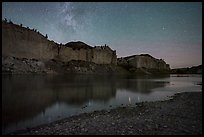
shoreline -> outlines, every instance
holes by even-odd
[[[96,111],[89,113],[84,113],[53,122],[48,124],[41,125],[25,130],[19,130],[8,134],[11,135],[77,135],[75,134],[82,135],[178,135],[192,135],[202,134],[202,92],[184,92],[175,94],[172,99],[162,101],[146,102],[136,103],[134,107],[120,107],[109,110],[111,111],[106,110]]]

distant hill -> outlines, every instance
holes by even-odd
[[[201,65],[195,66],[189,68],[189,67],[187,68],[183,68],[171,69],[171,73],[174,74],[202,74],[202,63]]]

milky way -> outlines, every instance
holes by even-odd
[[[4,2],[2,5],[2,19],[7,18],[7,20],[11,19],[14,23],[21,24],[24,26],[37,29],[43,34],[48,34],[48,39],[53,40],[59,43],[66,43],[70,41],[82,41],[93,46],[98,45],[108,45],[113,49],[117,51],[117,55],[118,57],[136,54],[148,53],[157,58],[161,58],[170,64],[171,68],[182,67],[188,67],[194,65],[198,65],[202,63],[202,3],[197,2],[193,3],[183,2],[175,3],[165,3],[167,2],[160,3],[156,2],[146,3],[137,2],[133,3],[109,3],[95,3],[91,2],[87,3],[48,2],[50,3],[42,2],[28,2],[24,3]]]

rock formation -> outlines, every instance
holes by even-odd
[[[35,29],[26,28],[21,25],[17,25],[12,23],[8,23],[3,21],[2,24],[2,72],[15,73],[57,73],[74,73],[72,72],[81,73],[114,73],[112,72],[120,73],[124,73],[141,72],[147,74],[165,71],[169,71],[169,65],[165,63],[162,59],[156,59],[149,55],[148,54],[136,55],[117,59],[116,51],[111,49],[110,47],[105,44],[105,46],[95,46],[93,47],[87,44],[80,41],[74,42],[69,42],[65,44],[59,44],[53,41],[48,40],[48,35],[44,36]]]
[[[135,72],[139,70],[140,71],[144,73],[148,73],[157,72],[168,72],[170,71],[170,67],[168,63],[167,65],[164,60],[160,59],[157,59],[148,54],[143,54],[139,55],[135,55],[126,57],[118,58],[117,60],[117,64],[126,68],[127,69],[129,69],[131,71],[135,71]]]
[[[53,41],[48,40],[46,37],[41,34],[27,28],[26,28],[13,24],[6,23],[2,22],[2,56],[8,56],[20,58],[34,59],[43,60],[49,60],[53,59],[62,61],[67,62],[73,60],[80,60],[84,61],[93,62],[97,64],[116,64],[117,57],[116,56],[116,52],[109,48],[108,46],[92,47],[84,43],[79,41],[77,42],[70,42],[66,44],[65,45],[56,43]]]

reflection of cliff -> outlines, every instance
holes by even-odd
[[[126,90],[130,90],[132,92],[149,93],[152,92],[151,90],[156,88],[163,87],[168,83],[164,82],[160,82],[144,80],[119,80],[121,81],[117,81],[117,88],[121,88]]]
[[[71,104],[83,104],[83,103],[88,101],[89,100],[109,100],[110,98],[115,96],[116,92],[116,88],[114,84],[115,83],[110,83],[109,81],[100,79],[88,78],[86,79],[74,78],[73,81],[70,81],[69,86],[63,88],[59,88],[58,100],[61,101]]]
[[[127,78],[129,79],[123,78],[122,79],[115,77],[108,76],[76,75],[63,76],[45,75],[16,75],[12,76],[4,75],[2,77],[2,114],[3,126],[7,123],[14,123],[20,120],[26,119],[34,116],[45,110],[50,106],[58,102],[64,102],[70,105],[77,105],[79,106],[91,100],[96,101],[107,101],[110,99],[115,97],[118,88],[122,88],[128,90],[132,92],[151,92],[151,89],[165,86],[165,82],[158,82],[142,80],[144,81]]]
[[[45,109],[47,107],[54,103],[55,99],[55,95],[54,92],[50,91],[48,88],[44,87],[46,81],[45,80],[30,76],[13,76],[15,77],[9,76],[2,76],[2,116],[3,124],[16,122],[20,119],[26,119],[26,118],[34,116]]]
[[[2,75],[2,114],[3,126],[7,123],[14,123],[20,120],[26,119],[34,116],[43,111],[48,107],[58,102],[64,102],[73,105],[81,105],[89,100],[108,100],[116,95],[116,88],[113,83],[111,83],[102,79],[97,79],[86,77],[71,77],[53,76],[47,75],[49,76],[37,75],[18,75],[14,76]]]

